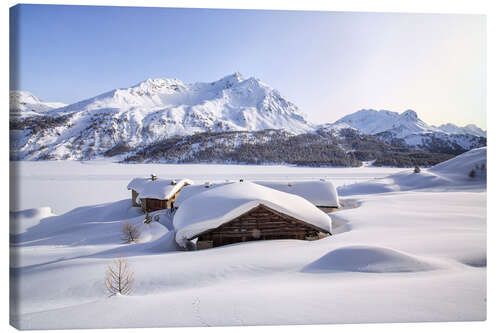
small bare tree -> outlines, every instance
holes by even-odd
[[[139,239],[140,235],[140,231],[138,227],[134,226],[133,224],[129,222],[125,222],[122,227],[122,233],[121,240],[125,243],[130,243],[135,242]]]
[[[125,295],[130,294],[133,282],[134,282],[134,273],[131,271],[127,261],[120,253],[120,256],[114,260],[112,265],[108,265],[108,269],[106,273],[105,285],[108,292],[109,292],[109,296],[117,295],[118,294]]]

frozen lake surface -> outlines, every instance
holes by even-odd
[[[50,161],[38,162],[23,161],[19,162],[11,162],[11,177],[16,188],[15,195],[10,204],[10,211],[49,206],[58,214],[66,212],[76,207],[119,200],[130,196],[125,186],[133,177],[146,177],[155,172],[160,178],[188,178],[198,183],[202,183],[206,181],[217,182],[228,180],[237,180],[243,178],[249,180],[317,180],[321,178],[330,180],[339,186],[386,176],[406,169],[378,167],[346,168],[320,168],[285,166],[228,165],[184,164],[175,165],[163,164],[129,164],[111,163],[107,161],[92,161],[88,162],[68,161]]]

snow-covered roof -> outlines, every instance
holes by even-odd
[[[139,193],[140,192],[141,192],[145,185],[152,181],[150,176],[149,178],[135,178],[131,180],[127,186],[127,189],[130,190],[134,190]]]
[[[339,201],[337,191],[335,185],[329,181],[301,181],[289,182],[267,181],[259,181],[255,183],[281,191],[300,196],[317,206],[334,207],[339,207]]]
[[[224,182],[222,183],[213,183],[210,187],[206,187],[203,185],[194,185],[187,187],[181,191],[181,192],[176,200],[175,205],[177,207],[178,207],[185,201],[193,196],[206,191],[213,189],[217,187],[222,186],[229,184],[228,182]]]
[[[172,180],[160,179],[156,179],[158,180],[150,181],[145,184],[143,188],[139,192],[139,198],[149,198],[154,199],[165,200],[169,199],[178,191],[184,186],[193,184],[192,180],[186,179]]]
[[[233,219],[262,204],[279,212],[315,226],[327,232],[331,232],[331,220],[329,216],[317,208],[310,202],[299,196],[283,192],[251,182],[235,182],[208,190],[192,196],[184,201],[180,206],[174,217],[173,225],[176,231],[176,240],[179,245],[184,246],[185,239],[189,239],[205,231],[216,228]]]

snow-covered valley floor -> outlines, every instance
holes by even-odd
[[[471,180],[458,171],[464,162],[414,174],[409,169],[379,168],[297,168],[286,166],[128,165],[95,162],[85,163],[63,161],[59,162],[15,162],[10,165],[18,179],[11,210],[11,226],[12,325],[25,329],[246,325],[484,320],[486,316],[486,185],[481,177]],[[166,218],[142,227],[141,243],[127,245],[120,243],[120,226],[124,220],[140,224],[144,216],[139,209],[131,206],[126,184],[133,177],[146,176],[154,172],[161,177],[191,178],[196,182],[244,179],[251,180],[300,180],[326,178],[336,183],[344,208],[331,214],[335,235],[316,241],[280,240],[249,242],[200,251],[179,251],[175,245],[171,222]],[[108,297],[104,285],[105,268],[121,253],[126,256],[135,273],[136,280],[131,296]]]

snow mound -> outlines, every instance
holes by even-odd
[[[420,260],[405,253],[382,247],[362,246],[347,246],[332,251],[328,253],[312,263],[303,268],[302,272],[321,272],[340,271],[378,273],[415,272],[435,269],[434,266]]]
[[[228,184],[214,188],[193,196],[183,202],[174,216],[173,224],[176,231],[176,241],[180,246],[184,246],[185,239],[189,239],[207,230],[214,229],[231,220],[262,204],[277,211],[314,225],[327,232],[331,233],[331,220],[329,216],[317,208],[310,202],[301,197],[276,190],[247,181]]]
[[[456,157],[446,161],[438,164],[430,168],[429,167],[429,171],[436,173],[449,175],[453,176],[457,176],[461,178],[467,177],[471,170],[475,169],[478,176],[486,176],[487,147],[483,147],[481,148],[473,149]],[[484,170],[482,170],[482,166],[484,166]]]
[[[135,224],[141,224],[144,216],[141,210],[136,207],[131,207],[129,198],[119,201],[102,204],[79,207],[61,215],[47,214],[47,211],[33,218],[35,222],[23,230],[12,236],[11,242],[17,244],[28,242],[32,245],[58,245],[62,246],[89,245],[100,245],[112,243],[120,243],[121,231],[122,223],[126,221]]]
[[[19,211],[14,212],[10,212],[10,234],[16,235],[25,232],[29,228],[39,224],[41,220],[47,217],[54,216],[51,207],[42,207],[40,208],[30,209]]]
[[[148,247],[148,252],[154,252],[163,253],[176,251],[180,249],[175,241],[175,236],[174,232],[168,232],[160,238],[155,241],[151,242]]]

